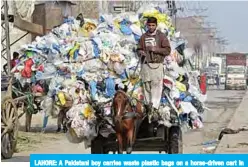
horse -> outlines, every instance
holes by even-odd
[[[113,122],[116,133],[116,135],[118,143],[118,154],[123,154],[123,148],[125,141],[126,143],[126,150],[127,154],[131,154],[136,137],[137,128],[137,119],[143,118],[142,117],[142,106],[141,102],[137,101],[137,105],[135,107],[132,103],[132,99],[127,95],[127,87],[126,85],[124,89],[120,89],[118,85],[116,85],[115,88],[116,92],[113,99],[112,110]]]

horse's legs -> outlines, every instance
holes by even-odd
[[[117,134],[118,146],[118,154],[123,154],[123,139],[121,133],[117,133],[116,136]]]
[[[26,132],[30,132],[31,127],[32,113],[29,113],[27,110],[26,113],[26,119],[25,126]]]
[[[133,145],[134,143],[134,128],[130,129],[129,129],[127,133],[127,149],[126,150],[127,154],[131,154]]]
[[[57,132],[60,132],[61,130],[61,125],[63,121],[63,113],[62,112],[64,111],[59,111],[58,117],[57,120]]]
[[[67,132],[66,121],[67,123],[66,112],[67,111],[63,111],[62,115],[63,114],[62,120],[63,130],[64,134],[65,133]]]
[[[143,119],[139,118],[135,120],[134,124],[134,128],[133,133],[134,131],[133,136],[134,134],[133,139],[133,143],[134,143],[137,137],[140,126],[142,122],[142,120]]]

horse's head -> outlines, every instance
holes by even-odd
[[[127,110],[129,103],[128,104],[129,100],[128,95],[126,94],[128,89],[126,85],[124,87],[120,87],[120,85],[116,84],[115,87],[116,92],[114,97],[113,100],[113,114],[116,118],[116,116],[120,116],[123,115],[126,110]]]

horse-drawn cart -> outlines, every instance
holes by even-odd
[[[172,102],[166,105],[170,105],[170,126],[166,126],[158,122],[160,121],[149,121],[149,116],[146,111],[148,110],[145,106],[143,112],[141,119],[137,115],[133,117],[129,112],[125,112],[122,118],[122,120],[135,118],[134,135],[133,133],[134,138],[134,142],[131,148],[132,151],[147,151],[158,152],[160,153],[165,152],[171,154],[178,154],[183,153],[182,137],[181,122],[178,115],[178,112],[174,104]],[[98,135],[91,143],[91,154],[107,154],[110,152],[120,152],[118,143],[117,132],[112,133],[106,137],[106,136],[101,135],[100,131],[108,131],[106,125],[110,125],[114,129],[116,129],[116,123],[113,123],[116,117],[112,115],[113,122],[111,123],[100,114],[103,113],[103,107],[98,107],[97,110],[101,110],[96,113],[98,120]],[[124,137],[123,142],[123,151],[127,150],[127,153],[131,153],[130,149],[130,145],[125,141],[127,141]],[[163,95],[168,97],[167,94],[167,89],[164,89]],[[125,132],[124,136],[128,138],[126,134],[129,134]],[[113,112],[113,104],[112,107],[112,114]]]
[[[2,99],[1,110],[1,157],[5,159],[7,159],[11,158],[16,148],[17,143],[18,125],[18,119],[24,115],[25,113],[26,115],[26,121],[25,128],[27,132],[31,130],[30,129],[32,116],[32,114],[40,109],[38,108],[34,109],[34,104],[39,107],[39,103],[40,101],[38,99],[43,96],[40,94],[34,94],[29,91],[24,91],[24,89],[19,90],[15,87],[20,83],[17,81],[12,77],[5,76],[1,76],[2,81],[1,85],[2,95],[3,101]],[[22,107],[22,113],[18,115],[18,108]],[[31,113],[29,108],[32,108],[34,112],[32,113]]]
[[[15,99],[15,101],[12,97],[12,79],[10,79],[8,86],[7,85],[8,89],[6,94],[2,101],[1,108],[1,158],[5,158],[6,159],[11,158],[15,150],[17,142],[18,122],[18,113],[16,105],[16,101],[20,100],[19,99]],[[1,87],[6,86],[6,83],[2,83]]]
[[[133,147],[133,151],[145,151],[160,152],[165,152],[171,154],[175,154],[182,153],[182,132],[179,126],[173,126],[169,128],[166,127],[161,125],[157,127],[157,126],[153,124],[149,124],[148,121],[147,116],[142,122],[140,127],[138,131],[136,132],[137,134],[137,139],[136,139]],[[92,142],[91,145],[91,153],[94,154],[106,154],[110,152],[118,152],[118,147],[117,140],[115,136],[116,135],[111,135],[107,138],[104,137],[99,134]],[[126,148],[126,145],[124,145],[124,148]]]

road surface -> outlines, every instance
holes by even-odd
[[[248,139],[247,141],[248,135],[248,114],[247,110],[248,106],[248,93],[247,91],[242,101],[236,111],[231,121],[228,125],[227,128],[234,130],[236,130],[240,129],[241,130],[237,133],[233,133],[226,135],[223,136],[216,150],[215,149],[215,154],[241,154],[248,153]]]
[[[184,148],[184,153],[207,153],[203,151],[201,143],[218,138],[220,131],[227,126],[233,116],[235,110],[238,106],[244,95],[245,91],[236,91],[214,90],[208,90],[208,98],[206,106],[212,110],[205,113],[204,121],[204,128],[188,132],[183,136]],[[50,123],[50,127],[51,132],[44,134],[37,132],[30,133],[20,132],[19,135],[18,153],[15,153],[12,159],[6,160],[1,160],[7,162],[25,162],[29,161],[29,155],[32,153],[73,153],[75,154],[90,153],[90,149],[85,149],[83,143],[79,144],[73,144],[69,143],[64,134],[55,134],[56,127],[51,124],[56,125],[56,120],[52,120]],[[34,131],[39,131],[42,123],[42,117],[39,115],[35,115],[33,119],[34,119],[32,126],[38,128],[33,128]],[[23,124],[22,118],[19,122]],[[153,153],[151,152],[141,152],[144,153]]]

